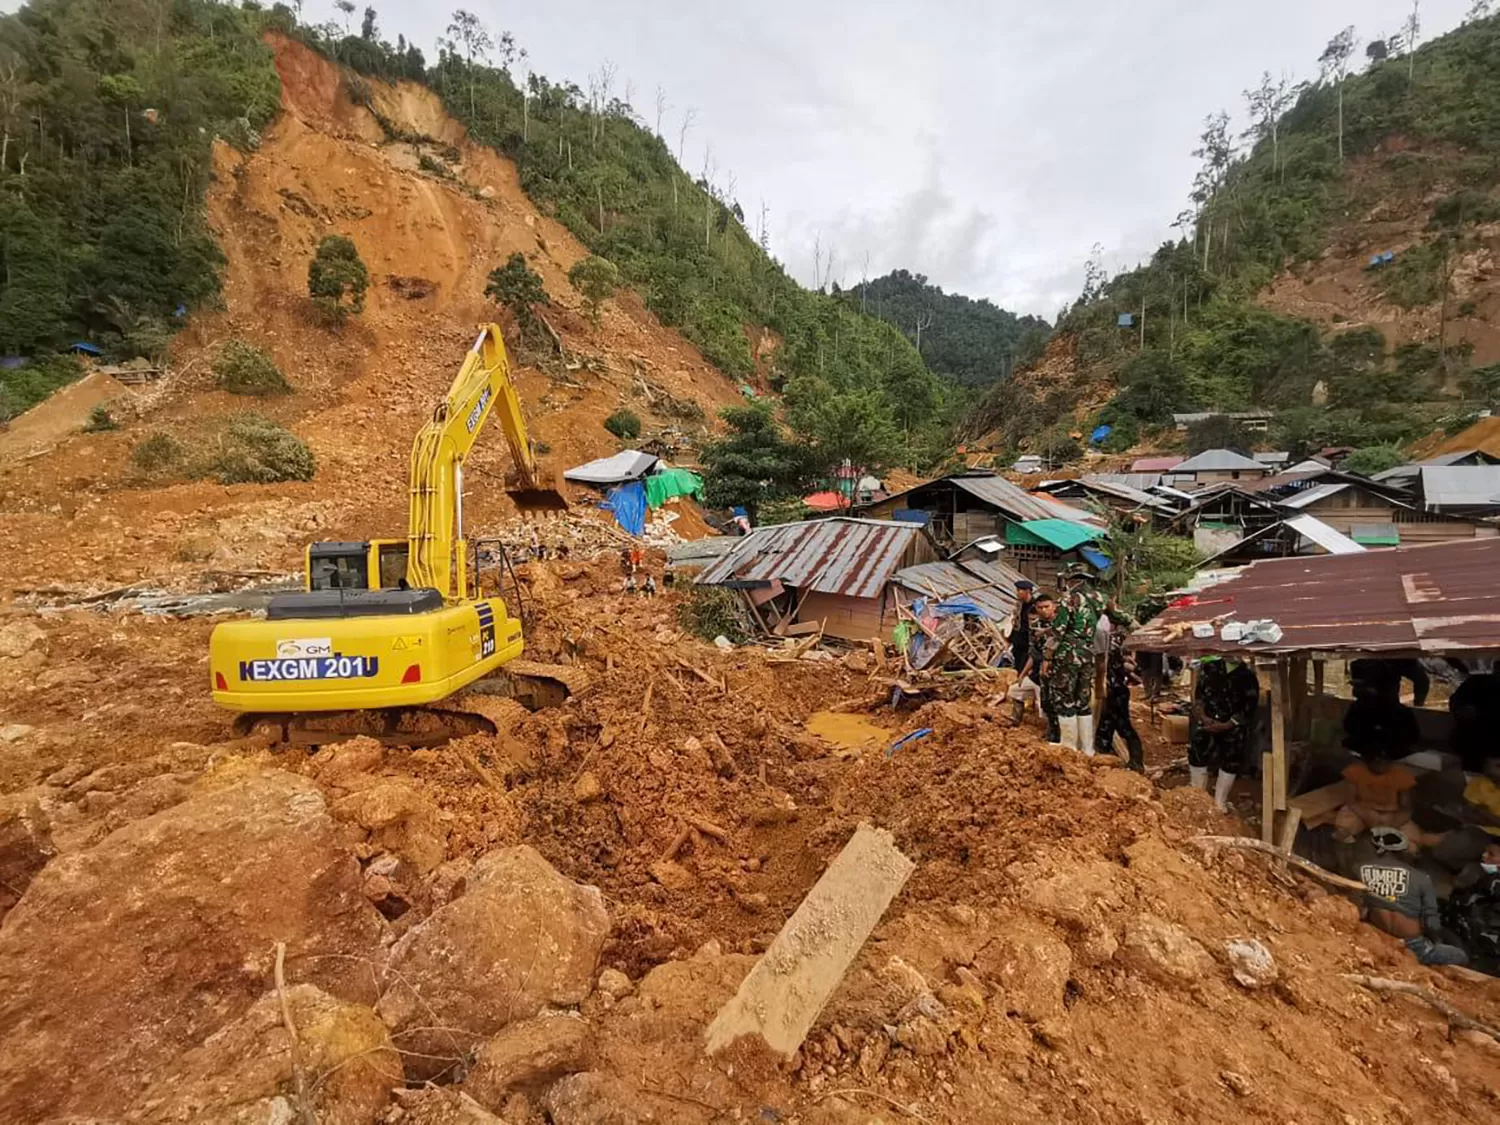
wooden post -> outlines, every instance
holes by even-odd
[[[1291,739],[1302,740],[1308,737],[1310,726],[1310,710],[1308,704],[1307,677],[1307,657],[1293,657],[1290,661],[1290,684],[1289,703],[1291,715]]]
[[[1313,693],[1315,698],[1320,698],[1324,695],[1325,672],[1325,662],[1321,659],[1313,659]]]
[[[1288,689],[1288,663],[1284,660],[1277,663],[1273,671],[1271,685],[1272,693],[1271,720],[1272,726],[1273,810],[1285,810],[1287,797],[1286,791],[1288,774],[1286,716]]]

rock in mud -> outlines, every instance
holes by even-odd
[[[1069,948],[1052,927],[1033,919],[1019,917],[983,948],[973,967],[996,987],[996,1004],[1026,1020],[1039,1021],[1063,1015],[1065,990],[1072,970],[1073,957]]]
[[[45,657],[47,650],[47,633],[33,622],[21,619],[0,628],[0,659],[19,659],[33,652]]]
[[[0,797],[0,919],[4,918],[37,874],[52,856],[54,851],[48,822],[37,800],[22,793]]]
[[[1258,989],[1274,983],[1278,978],[1278,970],[1271,952],[1260,941],[1253,939],[1238,939],[1225,942],[1225,949],[1234,979],[1242,986],[1248,989]]]
[[[393,948],[385,991],[377,1008],[403,1050],[436,1056],[432,1059],[407,1057],[408,1076],[425,1079],[451,1065],[443,1059],[460,1055],[512,1023],[538,1015],[544,1008],[577,1005],[588,995],[610,922],[599,889],[566,880],[529,846],[496,849],[480,858],[467,874],[463,894],[414,927]]]
[[[284,1023],[278,994],[273,991],[260,998],[245,1014],[187,1053],[141,1104],[142,1112],[154,1122],[231,1125],[297,1120],[298,1105],[290,1039]],[[389,1100],[390,1087],[401,1069],[386,1028],[370,1008],[342,1002],[309,984],[288,987],[286,1000],[298,1033],[298,1055],[312,1118],[324,1125],[371,1125]]]
[[[510,1025],[480,1047],[463,1089],[481,1104],[498,1112],[509,1094],[515,1089],[536,1088],[586,1067],[593,1031],[586,1020],[571,1011],[545,1014]]]
[[[1140,914],[1127,927],[1118,957],[1128,967],[1143,975],[1165,984],[1190,984],[1200,981],[1215,971],[1215,961],[1207,949],[1182,927],[1150,914]]]
[[[553,1084],[544,1097],[543,1103],[554,1125],[640,1125],[661,1120],[634,1089],[621,1079],[601,1072],[586,1072],[566,1077]]]
[[[369,844],[378,851],[389,851],[406,861],[418,875],[426,874],[443,862],[445,838],[436,806],[413,787],[401,781],[381,780],[338,801],[333,807],[336,818],[352,822],[369,833]]]
[[[451,1088],[428,1086],[415,1089],[398,1089],[392,1092],[400,1112],[400,1125],[507,1125],[506,1121],[486,1110],[466,1094]]]
[[[617,1000],[629,994],[634,990],[634,986],[626,974],[616,969],[610,968],[602,971],[599,975],[597,989]]]
[[[375,999],[371,967],[385,925],[360,892],[359,868],[311,781],[273,770],[198,795],[161,813],[121,828],[87,850],[59,855],[37,875],[0,930],[0,1103],[17,1121],[115,1111],[140,1092],[139,1075],[163,1072],[172,1061],[245,1012],[267,990],[276,941],[287,943],[287,974],[292,983],[312,983],[341,998],[369,1003]]]

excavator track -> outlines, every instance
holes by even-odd
[[[241,714],[235,721],[236,733],[270,738],[276,745],[314,747],[365,736],[388,746],[414,748],[438,746],[473,734],[497,734],[510,728],[526,712],[559,705],[588,689],[590,681],[587,671],[576,667],[514,660],[494,674],[445,699],[424,706],[323,712]]]

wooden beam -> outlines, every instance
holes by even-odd
[[[1320,698],[1324,695],[1325,673],[1325,662],[1321,659],[1314,659],[1313,664],[1313,694],[1315,698]]]
[[[1262,819],[1261,838],[1266,844],[1274,843],[1275,812],[1274,801],[1273,753],[1262,753],[1262,800],[1261,813]]]
[[[1287,720],[1288,670],[1286,661],[1279,661],[1272,671],[1271,688],[1272,756],[1273,778],[1273,810],[1284,810],[1286,806],[1287,772]]]

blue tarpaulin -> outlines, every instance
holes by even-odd
[[[644,530],[647,508],[645,488],[641,482],[635,481],[610,488],[601,507],[612,512],[622,528],[633,536],[641,536]]]
[[[1134,327],[1135,319],[1132,313],[1120,313],[1117,318],[1117,325],[1120,327]]]
[[[1091,435],[1091,443],[1098,444],[1107,438],[1112,431],[1112,426],[1108,425],[1100,425],[1094,429]]]
[[[102,357],[103,353],[102,349],[96,345],[83,341],[79,341],[71,344],[68,349],[69,351],[86,355],[93,357]]]
[[[895,522],[911,523],[924,525],[928,523],[931,517],[931,513],[917,509],[898,509],[892,512],[892,517]]]
[[[1097,570],[1102,572],[1108,570],[1112,564],[1111,559],[1095,548],[1089,547],[1081,547],[1078,552],[1087,562]]]

